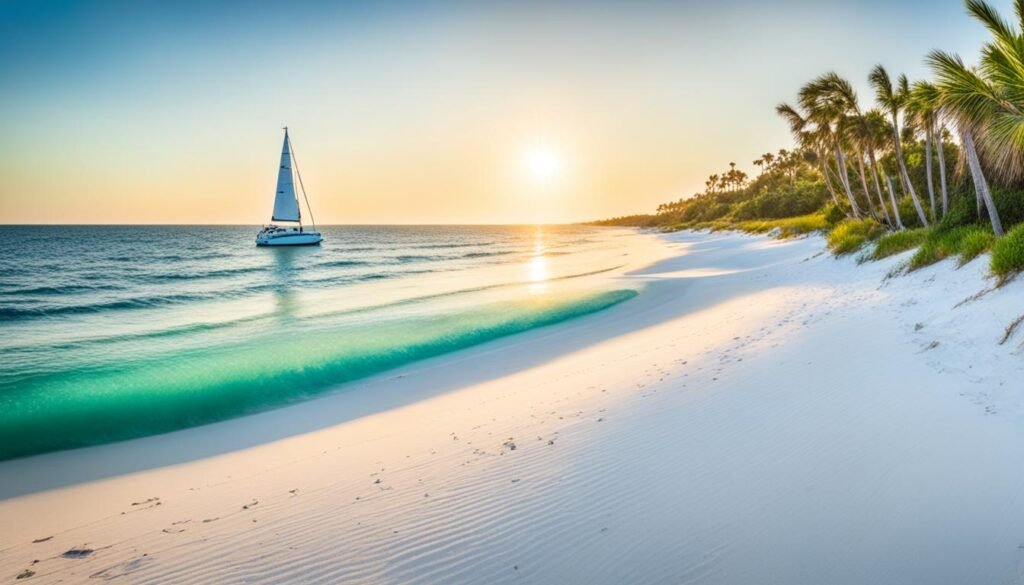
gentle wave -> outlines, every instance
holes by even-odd
[[[400,255],[393,258],[402,263],[425,262],[444,260],[448,258],[448,257],[441,255]]]
[[[490,244],[492,242],[472,243],[474,242],[456,243],[455,242],[449,243],[439,243],[418,244],[405,246],[408,248],[413,249],[449,249],[454,248],[477,247]]]
[[[0,296],[19,296],[26,295],[55,296],[85,292],[117,290],[124,289],[121,286],[109,284],[100,284],[78,285],[69,284],[67,285],[47,286],[47,285],[24,287],[0,291]]]
[[[206,278],[220,278],[262,272],[266,272],[267,268],[260,266],[219,269],[200,271],[187,271],[171,272],[151,274],[141,274],[134,277],[134,279],[144,282],[187,281]]]
[[[405,364],[600,311],[637,296],[637,291],[627,289],[556,297],[503,302],[457,313],[365,325],[339,330],[318,330],[295,327],[260,336],[230,347],[177,354],[138,363],[119,363],[100,370],[55,372],[29,380],[16,389],[0,396],[0,459],[121,440],[204,424],[266,409],[314,396],[345,382],[368,376]]]
[[[78,305],[68,305],[33,307],[0,306],[0,318],[10,321],[15,321],[32,318],[90,314],[113,310],[149,308],[171,304],[207,299],[211,295],[203,294],[175,294],[149,297],[144,297]]]
[[[375,262],[355,260],[335,260],[333,261],[321,262],[314,265],[318,268],[323,267],[338,267],[361,266],[373,265]]]
[[[380,309],[386,306],[392,308],[411,305],[444,298],[492,290],[532,285],[537,283],[530,281],[513,281],[508,282],[468,287],[437,293],[419,295],[392,302],[387,305],[374,305],[319,313],[316,317],[331,317]],[[606,273],[622,268],[623,264],[618,266],[610,267],[582,273],[577,273],[550,278],[545,282],[563,281]]]
[[[516,253],[515,251],[509,250],[507,251],[481,252],[473,252],[462,255],[460,258],[480,258],[487,257],[502,256]]]
[[[278,289],[279,285],[271,282],[267,282],[229,290],[200,293],[180,293],[95,302],[87,304],[57,305],[47,305],[27,307],[21,307],[10,304],[0,306],[0,319],[4,319],[12,322],[36,318],[98,314],[108,311],[149,309],[201,301],[221,300],[227,298],[240,298]],[[356,283],[390,279],[434,272],[429,270],[414,270],[399,272],[379,272],[361,275],[347,275],[303,280],[306,284],[322,287],[331,285]]]
[[[254,315],[222,321],[194,323],[152,331],[146,331],[113,335],[99,335],[72,341],[32,346],[10,345],[8,349],[23,352],[31,350],[44,352],[54,350],[66,350],[118,342],[177,337],[205,331],[225,330],[238,325],[274,318],[274,313],[261,313]],[[399,301],[371,304],[341,310],[317,312],[316,319],[419,304],[433,300],[504,288],[509,288],[534,284],[530,281],[514,281],[510,282],[468,287],[437,293],[416,295]],[[603,274],[622,268],[622,264],[586,272],[569,274],[550,278],[549,282],[568,280]],[[350,279],[330,278],[310,281],[309,284],[321,286],[336,284]],[[394,276],[381,273],[376,273],[359,277],[363,280],[385,279]],[[429,273],[433,271],[420,271],[412,274]],[[409,272],[400,274],[407,277]]]

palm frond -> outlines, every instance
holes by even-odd
[[[929,53],[926,61],[935,74],[940,92],[940,103],[952,117],[959,122],[976,125],[983,124],[998,108],[999,100],[995,88],[975,72],[967,68],[959,56],[936,50]]]
[[[776,111],[789,125],[791,133],[798,135],[805,130],[808,124],[806,118],[799,113],[794,107],[786,103],[781,103],[776,106]]]
[[[876,101],[879,105],[889,110],[893,109],[894,101],[894,91],[890,76],[882,65],[878,63],[871,71],[868,78],[871,85],[875,91]]]
[[[1015,35],[1011,25],[1000,16],[997,10],[983,0],[967,0],[965,4],[969,14],[982,23],[997,40],[1001,42],[1008,40],[1012,43],[1012,40]]]

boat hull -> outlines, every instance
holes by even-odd
[[[258,236],[256,240],[256,245],[261,247],[280,246],[298,246],[319,245],[322,241],[322,237],[320,233],[316,232],[302,232],[298,233],[273,234],[266,236]]]

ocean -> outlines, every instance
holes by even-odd
[[[0,401],[0,460],[172,431],[278,407],[331,391],[344,391],[344,384],[415,361],[603,310],[638,295],[636,288],[610,276],[628,261],[628,231],[578,226],[320,226],[325,239],[320,247],[256,248],[255,226],[0,226]]]

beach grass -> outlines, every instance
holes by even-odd
[[[879,238],[871,255],[870,258],[874,260],[879,260],[920,246],[926,240],[929,231],[920,227],[919,229],[915,229],[892,232],[885,234]]]
[[[1024,270],[1024,223],[1012,229],[993,244],[990,268],[994,274],[1002,278],[1006,278]]]
[[[666,231],[671,232],[685,230],[738,231],[754,234],[769,234],[779,238],[789,238],[827,230],[830,224],[824,212],[819,212],[800,216],[772,219],[738,221],[734,219],[727,218],[705,221],[680,222],[671,226]]]
[[[742,221],[735,225],[736,229],[749,233],[762,234],[778,230],[779,237],[792,237],[828,229],[828,223],[824,213],[815,213],[795,217],[776,219]]]
[[[990,248],[995,240],[991,231],[986,227],[979,225],[966,225],[944,230],[930,230],[916,253],[911,257],[908,267],[911,271],[925,267],[955,255],[959,258],[958,265],[962,266]]]
[[[874,219],[849,219],[841,222],[829,232],[827,239],[828,245],[835,255],[839,256],[856,252],[869,242],[879,238],[884,234],[885,228]]]
[[[968,263],[983,253],[990,250],[995,242],[995,236],[989,229],[980,226],[965,235],[960,242],[959,250],[960,258],[960,266]]]

